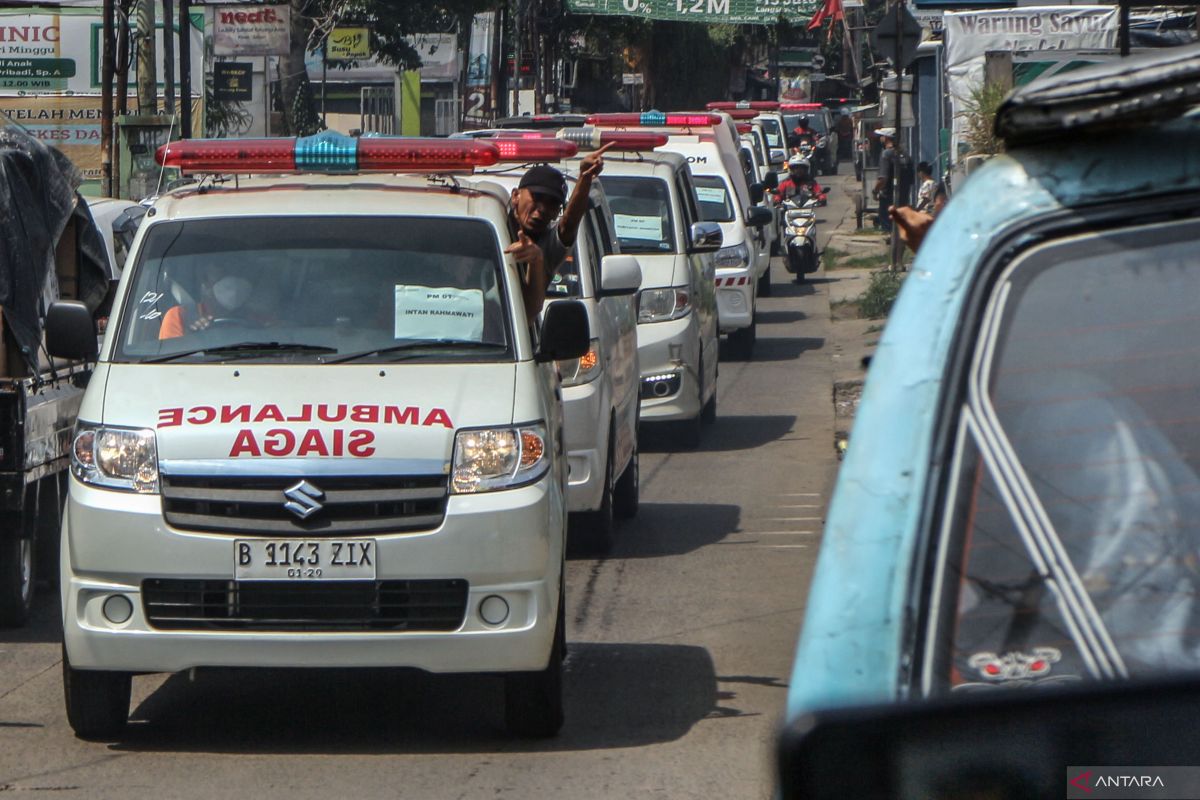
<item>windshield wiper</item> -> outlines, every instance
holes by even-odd
[[[390,346],[349,354],[332,359],[325,359],[323,363],[329,364],[346,362],[368,357],[421,349],[505,349],[508,345],[467,340],[453,340],[429,339],[427,340],[413,340]]]
[[[236,344],[199,348],[143,359],[140,363],[161,363],[188,356],[202,354],[251,356],[257,353],[272,352],[338,353],[337,348],[299,343],[275,342],[243,342]]]

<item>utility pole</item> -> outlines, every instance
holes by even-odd
[[[905,205],[907,198],[900,198],[902,159],[902,141],[901,134],[903,117],[902,112],[904,99],[903,82],[905,68],[902,56],[903,40],[899,33],[901,27],[899,23],[903,9],[902,0],[893,0],[893,6],[888,13],[894,13],[897,21],[896,27],[897,31],[894,41],[894,50],[892,56],[895,78],[895,96],[894,131],[896,135],[893,140],[894,156],[892,162],[892,192],[893,204],[897,207]],[[893,222],[891,226],[890,260],[891,270],[901,270],[904,248],[897,225]]]
[[[138,0],[137,13],[137,34],[138,40],[137,57],[138,113],[144,115],[152,115],[157,113],[157,88],[155,32],[156,26],[154,0]]]
[[[181,113],[180,118],[180,138],[191,138],[192,132],[191,79],[190,16],[190,0],[179,0],[180,102]]]
[[[510,115],[517,116],[520,112],[519,99],[521,76],[522,38],[522,15],[521,0],[514,0],[514,40],[513,45],[514,55],[512,101]]]
[[[165,110],[168,115],[175,114],[175,61],[173,9],[173,0],[161,0],[163,8],[164,28],[164,56]]]
[[[101,55],[102,59],[101,76],[101,186],[102,196],[112,197],[113,178],[112,169],[114,64],[115,35],[114,26],[115,0],[104,0],[102,13],[103,17]]]

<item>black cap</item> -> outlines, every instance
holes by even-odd
[[[538,165],[527,171],[519,183],[518,189],[527,189],[531,192],[555,199],[560,205],[566,202],[566,182],[564,176],[555,168],[545,165]]]

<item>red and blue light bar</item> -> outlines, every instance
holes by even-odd
[[[197,139],[174,141],[159,148],[155,158],[160,165],[179,169],[185,173],[236,173],[247,174],[403,172],[441,173],[450,172],[468,172],[502,162],[560,161],[577,153],[577,144],[562,140],[507,140],[503,142],[482,140],[408,137],[348,137],[331,130],[309,137],[257,139]]]
[[[764,111],[777,110],[781,107],[779,101],[718,101],[706,103],[706,108],[710,110],[722,110],[727,111],[731,110],[750,109],[758,111]]]
[[[595,150],[610,144],[610,151],[626,152],[649,151],[666,144],[670,138],[664,133],[605,130],[597,127],[580,127],[557,130],[529,131],[501,131],[494,134],[489,140],[494,142],[505,139],[518,139],[529,140],[546,139],[557,140],[573,143],[580,150]]]
[[[587,115],[585,124],[614,127],[712,127],[720,124],[722,119],[718,113],[666,113],[658,111],[648,111],[640,113],[608,113]]]

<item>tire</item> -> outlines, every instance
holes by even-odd
[[[36,572],[37,579],[48,583],[51,588],[57,587],[59,583],[62,513],[67,492],[66,483],[67,472],[63,471],[56,476],[50,476],[42,479],[38,499],[38,536]]]
[[[691,450],[696,448],[700,445],[702,434],[703,399],[704,391],[704,364],[701,357],[698,370],[700,385],[698,391],[698,404],[701,408],[693,418],[676,423],[678,432],[677,437],[682,448]]]
[[[0,627],[21,627],[27,624],[32,607],[35,581],[35,538],[20,534],[16,530],[0,534],[0,575]]]
[[[546,669],[540,671],[512,673],[505,676],[505,720],[508,731],[511,735],[532,738],[545,738],[556,736],[564,723],[563,698],[563,665],[566,649],[565,624],[565,593],[561,587],[553,644]]]
[[[714,387],[713,394],[707,403],[703,406],[700,418],[702,423],[706,425],[710,425],[715,423],[717,419],[717,392]]]
[[[604,553],[612,548],[615,532],[614,505],[614,457],[615,445],[613,425],[610,424],[603,486],[600,507],[594,511],[585,512],[582,518],[589,540]]]
[[[757,319],[753,319],[750,326],[729,333],[729,344],[736,358],[747,361],[752,359],[756,338]]]
[[[631,519],[637,515],[639,509],[640,485],[639,446],[635,434],[634,448],[629,462],[626,466],[616,483],[613,500],[613,508],[616,518],[624,520]]]
[[[78,738],[89,740],[112,740],[118,738],[125,728],[127,722],[131,695],[131,673],[125,672],[78,670],[70,666],[64,644],[62,651],[64,697],[68,721]]]
[[[757,282],[757,294],[761,297],[770,297],[772,292],[771,276],[770,263],[767,268]],[[772,245],[772,252],[774,255],[775,245]]]

